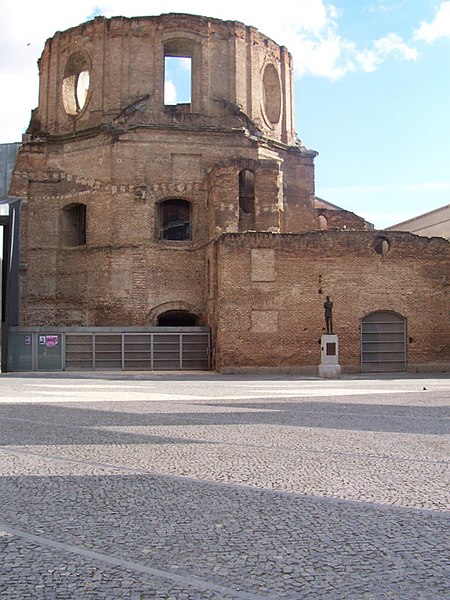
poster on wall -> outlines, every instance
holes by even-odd
[[[57,335],[39,335],[39,344],[40,346],[44,346],[48,348],[53,348],[58,347],[59,343],[59,336]]]
[[[48,335],[46,336],[45,337],[45,344],[47,348],[53,348],[58,346],[59,338],[59,336],[57,335]]]

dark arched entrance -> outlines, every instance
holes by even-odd
[[[170,310],[159,315],[157,319],[157,325],[163,327],[194,327],[199,325],[199,317],[194,314],[184,310]]]
[[[209,348],[210,336],[209,327],[199,327],[200,317],[189,310],[175,309],[162,312],[157,318],[157,326],[153,335],[152,346],[152,360],[153,368],[157,370],[170,369],[208,369],[210,362],[209,358],[210,352]]]

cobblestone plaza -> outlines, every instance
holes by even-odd
[[[450,597],[448,534],[448,414],[450,379],[416,377],[330,380],[206,375],[142,375],[96,374],[73,376],[47,377],[0,376],[0,599],[177,599],[442,599]]]

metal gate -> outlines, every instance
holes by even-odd
[[[99,328],[93,329],[75,328],[71,329],[55,328],[50,329],[36,328],[14,328],[9,337],[10,345],[8,356],[8,367],[10,371],[47,370],[194,370],[210,370],[210,332],[208,327],[187,327],[183,328],[152,328],[148,331],[126,332],[111,328]]]
[[[361,372],[397,372],[406,371],[406,319],[397,313],[385,311],[371,314],[362,319],[361,326]]]
[[[209,333],[198,332],[180,333],[163,332],[165,333],[129,333],[115,334],[109,333],[81,335],[77,334],[66,334],[65,370],[87,369],[162,370],[186,370],[209,369]]]

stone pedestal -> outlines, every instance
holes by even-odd
[[[324,334],[321,339],[321,363],[319,366],[319,373],[320,377],[329,378],[340,377],[341,373],[341,369],[338,358],[338,336],[333,334]]]

